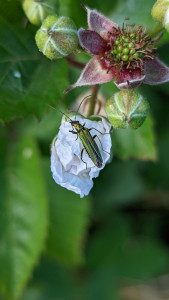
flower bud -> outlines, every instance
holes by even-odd
[[[41,52],[50,59],[58,59],[64,57],[68,55],[77,49],[78,45],[78,40],[76,27],[72,20],[70,18],[62,16],[51,15],[46,18],[41,27],[37,32],[35,38],[38,47]]]
[[[136,129],[142,125],[146,118],[148,114],[149,106],[148,102],[141,95],[137,93],[133,90],[122,90],[122,91],[115,93],[107,102],[105,108],[108,118],[110,122],[113,126],[115,128],[124,128],[124,129],[129,127],[133,129]]]
[[[44,20],[47,16],[52,14],[55,13],[55,9],[54,5],[56,4],[52,2],[54,1],[52,0],[45,0],[47,1],[39,0],[24,0],[22,5],[23,7],[23,9],[27,17],[30,22],[31,23],[35,25],[40,26]],[[55,4],[53,5],[50,4]]]
[[[152,17],[156,20],[160,22],[161,22],[168,32],[169,32],[169,1],[167,0],[157,0],[152,9]]]

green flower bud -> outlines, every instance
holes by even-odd
[[[23,7],[23,9],[27,17],[30,22],[31,23],[35,25],[40,26],[44,20],[47,16],[55,13],[55,8],[56,4],[55,4],[54,0],[45,0],[47,1],[39,0],[24,0],[22,5]]]
[[[41,52],[50,59],[57,59],[62,58],[68,55],[77,49],[78,45],[78,40],[76,27],[72,20],[70,18],[62,16],[60,17],[55,15],[51,15],[46,18],[41,27],[37,32],[35,38],[38,47]]]
[[[154,5],[152,9],[152,17],[156,20],[160,22],[161,22],[168,32],[169,32],[169,1],[167,0],[157,0],[157,1]]]
[[[105,108],[108,118],[110,122],[114,128],[124,128],[124,129],[129,127],[133,129],[136,129],[142,125],[146,118],[148,114],[149,109],[149,105],[147,101],[141,95],[137,93],[133,90],[121,90],[121,91],[114,94],[107,102]]]

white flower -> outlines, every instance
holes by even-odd
[[[77,135],[70,132],[71,129],[75,131],[67,118],[63,117],[61,125],[57,136],[53,141],[51,149],[51,169],[55,182],[63,187],[67,188],[69,190],[73,191],[83,197],[88,194],[93,186],[93,182],[92,178],[98,177],[101,169],[103,169],[106,163],[110,157],[111,143],[111,138],[109,134],[102,135],[105,133],[109,133],[111,128],[111,124],[106,121],[105,119],[100,117],[98,121],[89,120],[78,114],[76,117],[76,121],[79,121],[82,126],[85,122],[85,128],[95,128],[90,131],[91,136],[97,135],[98,137],[95,138],[95,143],[96,142],[103,160],[103,163],[101,168],[96,167],[91,159],[84,148],[82,159],[81,158],[81,152],[84,147],[80,139]],[[71,120],[75,120],[75,115],[71,116]],[[96,129],[103,133],[102,134],[95,130]],[[85,167],[87,162],[87,168]]]

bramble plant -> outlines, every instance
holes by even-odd
[[[148,105],[141,95],[134,93],[134,89],[143,82],[152,85],[163,83],[169,81],[169,68],[162,63],[157,57],[155,44],[160,38],[153,39],[141,25],[134,29],[135,25],[123,24],[121,30],[118,25],[105,17],[96,10],[93,10],[83,5],[87,13],[88,23],[89,29],[83,29],[81,28],[77,31],[72,21],[65,17],[50,16],[46,18],[36,35],[36,42],[40,51],[50,59],[57,59],[66,56],[78,48],[77,35],[79,39],[79,43],[83,50],[95,55],[84,68],[77,82],[65,90],[65,93],[76,87],[88,85],[98,85],[110,81],[116,77],[115,84],[120,90],[126,89],[125,93],[120,92],[112,96],[115,106],[109,101],[106,107],[107,116],[111,124],[116,128],[131,128],[136,129],[142,125],[148,113]],[[56,178],[57,169],[61,169],[57,166],[53,167],[54,161],[53,157],[56,155],[56,160],[61,162],[62,171],[70,172],[70,178],[59,175],[59,180],[54,179],[58,183],[69,189],[73,186],[68,184],[76,174],[75,185],[79,185],[77,173],[74,169],[74,162],[68,164],[63,162],[56,150],[52,151],[51,168],[54,178]],[[85,147],[81,150],[79,154],[71,148],[72,154],[77,158],[83,161],[81,153],[84,148],[87,153],[90,160],[91,156],[90,151],[97,158],[97,151],[93,150],[93,147],[87,139],[87,134],[80,140]],[[77,133],[80,137],[80,132],[84,131],[84,127],[77,127],[73,133]],[[82,195],[80,191],[72,187],[72,190]],[[68,148],[63,150],[68,155]],[[69,139],[68,133],[64,139]],[[94,112],[91,110],[89,116]],[[133,92],[129,92],[132,88]],[[90,101],[95,101],[95,98]]]
[[[134,25],[123,24],[122,30],[118,26],[118,25],[109,20],[95,10],[91,10],[85,6],[88,16],[88,24],[89,30],[81,29],[78,32],[80,45],[88,52],[95,55],[89,62],[84,69],[80,77],[76,83],[66,90],[67,91],[78,86],[100,84],[111,80],[115,77],[117,77],[115,83],[119,89],[130,89],[139,86],[142,82],[153,85],[163,83],[169,81],[169,68],[159,61],[156,57],[155,46],[154,46],[158,39],[153,41],[151,37],[141,25],[134,29]]]
[[[169,78],[169,0],[142,0],[132,1],[126,0],[104,1],[98,0],[91,3],[87,0],[81,5],[76,0],[16,0],[6,1],[0,0],[0,121],[0,275],[0,300],[102,299],[107,300],[118,299],[120,294],[126,300],[132,297],[125,288],[128,284],[133,286],[138,283],[129,279],[141,281],[165,272],[168,259],[168,251],[163,244],[165,238],[160,233],[163,218],[167,216],[169,194],[168,190],[169,172],[168,156],[169,124],[168,114]],[[147,208],[152,212],[151,216],[146,217]]]

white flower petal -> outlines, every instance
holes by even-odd
[[[57,137],[54,141],[52,145],[51,152],[51,170],[53,174],[53,177],[56,183],[78,194],[82,197],[89,194],[90,191],[93,186],[93,182],[92,178],[98,177],[100,170],[103,169],[110,156],[109,154],[111,149],[111,138],[109,134],[104,135],[104,133],[109,133],[111,126],[103,117],[100,121],[95,121],[86,119],[79,115],[77,115],[75,119],[81,123],[79,124],[85,124],[85,128],[93,128],[90,132],[92,136],[97,135],[95,139],[101,154],[103,161],[102,168],[96,167],[93,162],[90,158],[85,149],[83,152],[83,162],[81,156],[81,152],[84,147],[80,139],[77,135],[70,132],[72,130],[72,126],[69,121],[68,121],[63,118]],[[70,118],[74,121],[75,116]],[[85,162],[87,163],[87,169]],[[72,131],[76,131],[75,129]],[[98,131],[94,130],[97,129]],[[97,132],[100,131],[101,133]]]

